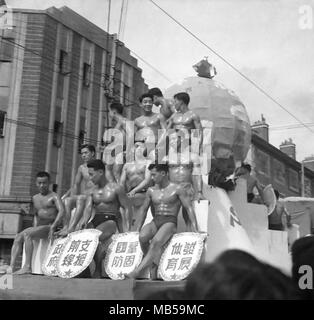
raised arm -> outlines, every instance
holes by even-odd
[[[181,202],[183,207],[185,208],[191,223],[191,231],[194,232],[198,232],[198,228],[197,223],[195,212],[190,198],[187,194],[185,190],[180,186],[178,186],[178,188],[177,193]]]
[[[133,209],[131,203],[126,194],[122,186],[118,186],[116,190],[119,202],[122,208],[124,208],[123,212],[121,213],[122,221],[122,228],[123,228],[122,232],[125,232],[130,231],[131,225],[131,219],[133,215]]]
[[[149,184],[151,180],[151,174],[149,169],[148,171],[148,165],[145,170],[145,175],[144,179],[140,184],[130,191],[128,195],[131,196],[133,196],[138,192],[142,190],[149,185]]]

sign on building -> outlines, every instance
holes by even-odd
[[[112,236],[112,241],[109,246],[107,252],[104,264],[106,273],[111,279],[116,280],[120,280],[125,278],[125,274],[128,274],[135,270],[135,269],[140,263],[143,257],[143,253],[140,246],[139,239],[139,232],[127,232],[120,234],[116,234]]]
[[[174,235],[165,249],[161,257],[158,269],[158,273],[161,278],[166,281],[177,281],[185,279],[194,269],[198,264],[201,258],[203,251],[204,247],[204,243],[207,237],[207,233],[199,233],[186,232],[180,233]]]

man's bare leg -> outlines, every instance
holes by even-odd
[[[154,222],[150,222],[141,229],[139,236],[139,240],[142,251],[144,255],[145,256],[148,252],[150,244],[150,240],[154,237],[157,232],[158,231]]]
[[[131,273],[125,276],[128,278],[131,278],[136,279],[138,276],[140,274],[149,268],[153,266],[154,262],[156,263],[157,258],[160,257],[162,247],[171,237],[176,231],[176,226],[173,222],[168,222],[161,226],[152,240],[150,244],[148,252],[138,267]]]
[[[17,234],[14,240],[13,245],[11,249],[11,254],[10,265],[1,266],[0,269],[1,273],[6,272],[10,269],[13,271],[14,271],[15,263],[17,258],[21,253],[23,248],[24,240],[24,233],[27,229]]]
[[[50,230],[50,225],[47,225],[43,226],[35,227],[27,229],[24,233],[25,251],[25,262],[22,268],[14,273],[14,274],[18,275],[30,273],[32,272],[31,263],[32,263],[33,249],[33,240],[42,239],[47,238]]]
[[[117,228],[115,221],[110,220],[103,223],[95,228],[103,232],[102,233],[99,237],[99,244],[96,251],[94,258],[95,262],[95,271],[93,275],[93,278],[101,278],[102,263],[104,256],[105,251],[106,249],[105,242],[116,232]]]

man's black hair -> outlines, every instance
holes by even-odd
[[[154,169],[157,169],[155,170],[159,172],[164,171],[166,173],[168,173],[168,165],[166,164],[159,164],[151,163],[148,168],[150,171]]]
[[[249,171],[250,173],[252,169],[250,164],[246,163],[244,163],[240,166],[243,168]]]
[[[156,87],[152,88],[148,91],[148,94],[153,95],[151,96],[163,97],[162,91],[158,88]]]
[[[141,95],[139,99],[140,102],[142,102],[144,98],[151,98],[152,102],[153,100],[153,95],[152,95],[148,93],[145,93]]]
[[[105,171],[105,166],[102,160],[98,159],[94,159],[87,162],[87,167],[89,168],[93,168],[95,170],[101,170]]]
[[[280,194],[278,190],[274,189],[274,191],[277,201],[279,198]]]
[[[49,181],[50,179],[50,174],[48,172],[44,171],[41,171],[37,173],[36,178],[40,178],[47,177]]]
[[[95,147],[93,145],[89,144],[83,144],[80,149],[81,151],[85,148],[86,148],[91,152],[95,154],[96,152]]]
[[[116,110],[118,114],[121,114],[122,116],[123,112],[123,105],[121,103],[117,102],[113,102],[110,106],[109,108],[112,110]]]
[[[181,93],[178,93],[174,95],[174,99],[180,100],[181,101],[187,105],[188,105],[190,101],[190,97],[188,93],[184,92],[179,92]]]

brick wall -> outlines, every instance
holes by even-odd
[[[28,18],[23,70],[18,121],[27,123],[28,127],[19,123],[17,127],[17,134],[15,151],[14,156],[13,171],[11,189],[11,194],[18,196],[27,196],[36,192],[36,188],[34,184],[36,171],[44,170],[46,152],[47,130],[49,119],[49,110],[51,94],[51,90],[53,63],[47,59],[53,59],[56,29],[55,25],[51,19],[47,19],[47,15],[39,14],[34,15],[30,14]],[[47,57],[44,61],[41,56]],[[33,54],[34,50],[37,54]]]

